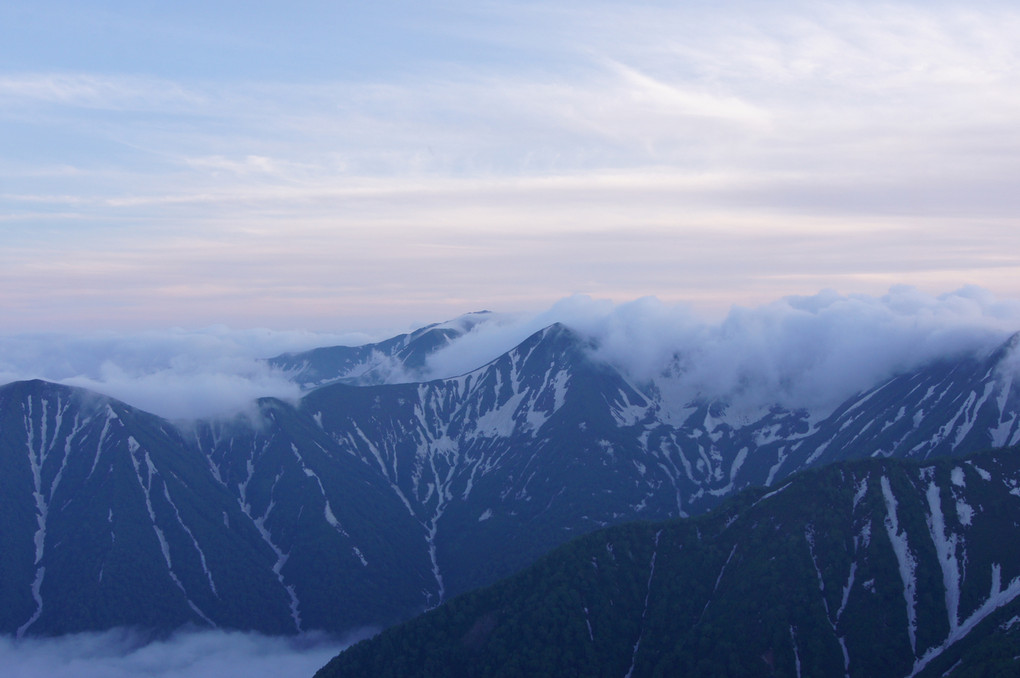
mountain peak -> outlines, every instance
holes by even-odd
[[[106,401],[116,400],[104,394],[77,386],[68,385],[36,378],[11,382],[0,386],[0,395],[8,395],[21,398],[37,396],[41,397],[56,396],[75,396],[82,397],[86,396],[91,399],[100,399]]]

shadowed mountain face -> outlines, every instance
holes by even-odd
[[[1015,449],[957,461],[946,459],[923,465],[891,460],[846,462],[797,476],[771,491],[749,490],[706,517],[659,523],[635,523],[604,529],[563,546],[514,577],[455,599],[440,608],[349,649],[324,668],[317,677],[582,675],[587,676],[914,676],[997,675],[983,670],[1015,671],[1020,648],[1020,460]]]
[[[287,601],[273,585],[271,553],[261,544],[256,530],[210,473],[208,461],[167,422],[113,400],[71,388],[36,381],[11,384],[0,389],[0,476],[2,503],[0,559],[4,576],[0,578],[0,616],[3,632],[52,634],[127,625],[166,629],[190,622],[286,631]]]
[[[988,356],[947,359],[886,381],[822,415],[773,407],[752,416],[731,414],[723,402],[669,402],[592,357],[591,347],[564,326],[553,325],[486,365],[460,377],[415,383],[359,385],[337,381],[308,392],[297,404],[264,398],[249,417],[173,424],[103,396],[39,381],[0,386],[0,567],[0,632],[47,634],[130,625],[167,630],[186,623],[279,633],[316,628],[342,631],[365,625],[386,625],[519,570],[556,545],[605,525],[702,513],[743,487],[776,484],[795,471],[843,459],[878,455],[924,459],[1020,442],[1020,402],[1011,371],[1003,368],[1013,343]],[[438,330],[426,328],[395,343],[407,347]]]

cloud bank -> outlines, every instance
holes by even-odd
[[[542,314],[481,325],[447,348],[434,355],[428,365],[434,377],[464,373],[508,350],[533,332],[553,322],[562,322],[593,342],[595,357],[616,366],[638,386],[653,385],[680,406],[693,398],[721,399],[751,407],[778,405],[815,410],[828,410],[857,392],[937,358],[989,352],[1020,329],[1020,301],[999,299],[982,288],[969,287],[935,297],[909,287],[893,287],[885,296],[841,295],[828,290],[812,296],[789,297],[757,307],[735,307],[719,322],[705,322],[687,307],[645,298],[619,305],[582,296],[566,298]]]
[[[269,637],[251,633],[223,631],[178,632],[166,640],[147,642],[138,634],[128,630],[118,629],[100,633],[86,633],[50,638],[16,640],[0,636],[0,665],[6,678],[275,678],[279,676],[311,676],[335,655],[360,638],[350,638],[343,641],[310,633],[297,637]]]

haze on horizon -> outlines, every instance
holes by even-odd
[[[933,295],[975,284],[1003,298],[1020,298],[1020,195],[1015,189],[1020,163],[1020,9],[1008,2],[742,2],[720,5],[703,2],[380,2],[367,7],[313,0],[298,5],[182,2],[166,4],[13,0],[0,11],[0,333],[146,330],[217,325],[340,332],[419,325],[481,308],[536,312],[575,292],[622,302],[649,295],[723,318],[732,303],[751,306],[826,289],[875,295],[903,283]]]

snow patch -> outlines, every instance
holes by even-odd
[[[648,408],[638,405],[630,404],[624,407],[614,407],[612,410],[612,415],[619,426],[624,427],[632,426],[640,422],[644,417]]]
[[[951,474],[951,480],[953,484],[959,487],[965,487],[965,481],[964,472],[963,468],[959,467],[953,467]]]
[[[854,511],[863,499],[868,489],[868,478],[864,477],[857,485],[852,504]]]
[[[780,468],[787,459],[787,455],[782,450],[777,455],[778,459],[776,464],[771,467],[764,486],[771,486],[772,483]]]
[[[962,499],[956,499],[956,510],[960,523],[966,526],[970,526],[972,524],[972,520],[975,510]]]
[[[992,477],[990,473],[982,468],[977,466],[976,464],[970,463],[970,465],[979,475],[984,481],[991,481]]]
[[[732,484],[737,474],[745,461],[747,457],[748,451],[748,447],[742,447],[738,452],[734,460],[730,470],[729,479]]]

